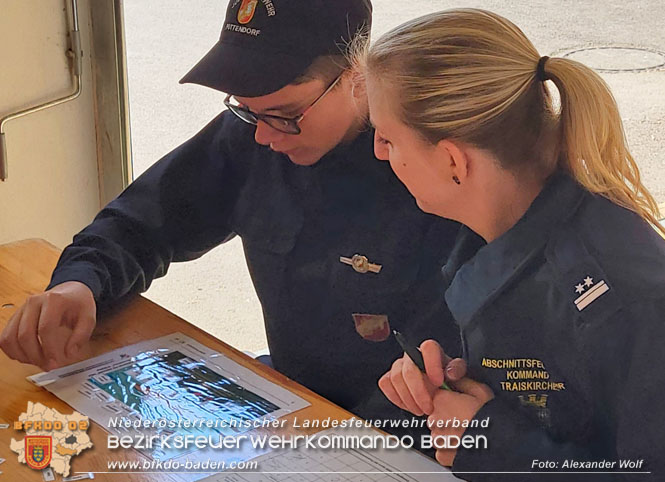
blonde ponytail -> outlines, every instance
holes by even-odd
[[[638,168],[628,150],[616,103],[605,83],[595,72],[579,63],[563,58],[549,58],[538,73],[540,55],[521,30],[505,18],[487,11],[475,9],[458,9],[435,13],[409,21],[386,34],[367,50],[360,50],[356,60],[360,68],[375,81],[389,88],[397,102],[393,110],[401,117],[401,121],[433,144],[444,138],[460,140],[491,151],[504,168],[521,175],[530,174],[545,178],[558,167],[566,170],[585,188],[637,213],[665,235],[665,228],[658,223],[659,211],[655,201],[641,182]],[[556,110],[542,76],[551,80],[560,92],[561,106]]]
[[[581,63],[563,58],[550,58],[545,65],[545,74],[556,86],[561,97],[560,119],[562,132],[561,147],[561,164],[578,182],[591,192],[602,195],[617,204],[633,211],[655,226],[665,235],[665,230],[658,220],[660,216],[658,205],[641,181],[638,166],[628,150],[624,131],[616,102],[608,86],[598,74]]]

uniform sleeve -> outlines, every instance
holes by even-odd
[[[594,385],[594,409],[596,422],[603,427],[603,440],[607,445],[601,452],[615,452],[615,455],[598,455],[598,442],[556,440],[546,431],[502,401],[495,399],[486,404],[475,416],[479,420],[490,419],[490,427],[468,429],[464,435],[486,435],[488,449],[459,449],[452,470],[461,478],[471,481],[528,480],[570,480],[574,475],[564,473],[543,475],[514,473],[538,470],[532,466],[535,460],[561,462],[565,460],[582,461],[603,460],[617,461],[614,471],[621,471],[618,462],[624,460],[643,461],[641,467],[623,470],[638,470],[652,473],[639,475],[619,474],[580,475],[586,480],[623,481],[637,477],[641,480],[665,480],[665,459],[663,449],[665,445],[665,402],[665,300],[639,302],[618,312],[610,318],[587,328],[586,343],[589,354],[589,367],[580,367],[580,371],[589,368]],[[471,473],[470,472],[512,472],[504,475]]]
[[[195,259],[219,244],[233,237],[232,214],[243,177],[230,158],[228,113],[223,113],[191,139],[158,161],[97,215],[92,223],[75,236],[72,243],[62,252],[48,288],[67,281],[81,281],[92,290],[99,308],[103,309],[129,294],[145,291],[154,279],[165,274],[171,262]]]
[[[665,298],[652,303],[647,302],[634,305],[631,318],[616,318],[615,324],[620,325],[623,330],[619,335],[618,344],[623,345],[622,350],[614,351],[613,339],[606,341],[609,345],[606,353],[599,352],[603,357],[604,366],[612,366],[611,370],[605,368],[603,376],[605,389],[616,398],[616,414],[618,421],[616,428],[617,450],[619,459],[644,460],[643,470],[652,471],[653,480],[665,480]]]

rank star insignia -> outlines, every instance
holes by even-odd
[[[581,311],[605,293],[610,289],[604,280],[601,280],[594,284],[593,278],[587,275],[582,281],[575,286],[575,292],[580,295],[574,302],[578,310]]]
[[[382,267],[382,266],[378,264],[370,263],[367,257],[359,254],[355,254],[354,256],[350,258],[341,256],[339,259],[342,263],[350,265],[356,272],[361,273],[373,272],[374,273],[379,273]]]

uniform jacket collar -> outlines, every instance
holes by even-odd
[[[565,173],[557,173],[551,178],[524,215],[511,229],[495,240],[479,249],[474,256],[470,247],[476,237],[468,228],[464,228],[444,270],[447,279],[452,279],[446,294],[447,303],[457,322],[464,328],[480,309],[493,301],[510,282],[520,275],[534,257],[540,253],[552,233],[568,219],[578,208],[586,192],[582,187]]]
[[[309,166],[312,171],[326,171],[330,169],[340,168],[345,168],[354,163],[357,164],[358,159],[368,160],[370,159],[379,162],[374,156],[373,143],[374,134],[372,129],[367,129],[362,131],[352,140],[346,143],[340,143],[322,157],[318,162],[311,166]]]

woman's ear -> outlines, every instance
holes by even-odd
[[[454,140],[445,139],[438,142],[435,147],[439,157],[445,161],[445,166],[449,171],[448,175],[453,183],[460,185],[467,180],[470,170],[470,158],[468,154],[466,145],[458,141]]]

